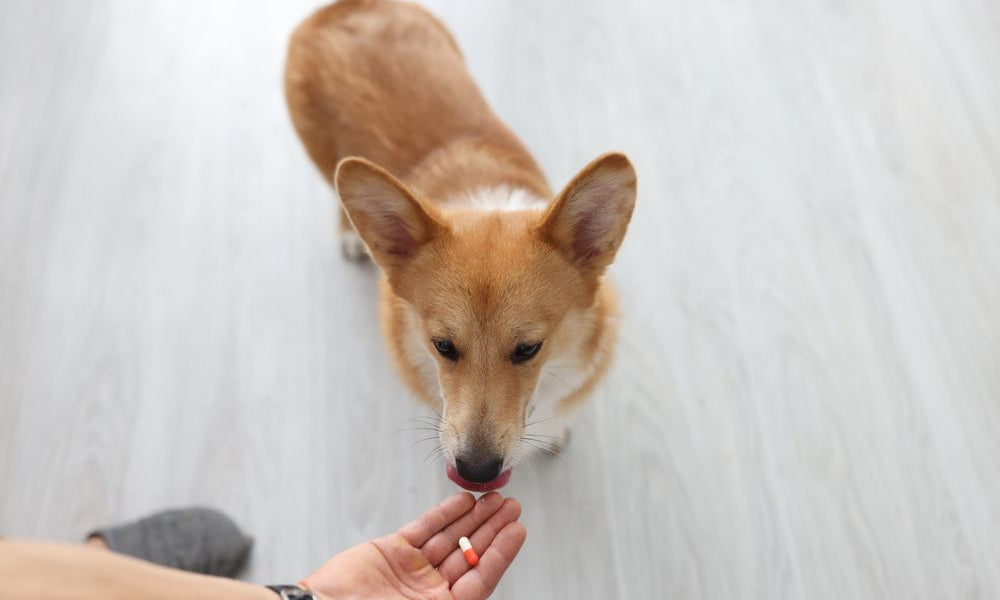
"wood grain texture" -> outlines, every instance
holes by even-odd
[[[451,27],[488,99],[537,156],[556,189],[593,156],[611,148],[629,152],[639,172],[639,200],[630,233],[612,273],[622,293],[624,324],[617,364],[578,420],[569,451],[516,472],[508,491],[522,500],[530,538],[495,598],[930,599],[1000,597],[1000,120],[1000,8],[986,0],[867,1],[535,2],[436,0],[428,5]],[[76,540],[90,527],[171,506],[205,502],[228,511],[257,539],[249,580],[294,580],[338,548],[386,532],[452,490],[419,431],[401,430],[422,410],[395,379],[376,331],[374,270],[340,260],[333,199],[293,136],[279,85],[287,35],[314,6],[308,2],[7,1],[0,2],[0,531],[7,535]]]

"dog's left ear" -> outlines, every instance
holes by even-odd
[[[569,182],[549,208],[538,230],[541,237],[558,248],[584,272],[598,276],[612,262],[625,234],[635,203],[637,181],[635,171],[627,157],[620,153],[607,153],[592,161]]]

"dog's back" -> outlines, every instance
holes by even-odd
[[[539,169],[522,145],[492,112],[466,68],[459,48],[445,26],[418,5],[390,0],[342,0],[317,11],[298,28],[292,36],[286,70],[286,96],[296,128],[314,162],[328,180],[332,179],[338,160],[348,156],[362,156],[380,164],[431,199],[461,193],[465,179],[469,186],[506,185],[526,188],[546,198],[551,196]],[[452,189],[438,189],[444,181]]]

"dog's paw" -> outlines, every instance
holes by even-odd
[[[340,239],[341,251],[344,258],[353,261],[363,261],[367,255],[367,249],[359,236],[354,230],[340,231]]]

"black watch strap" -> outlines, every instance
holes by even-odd
[[[306,590],[294,585],[268,585],[266,587],[276,592],[282,600],[317,600],[317,598],[313,592]]]

